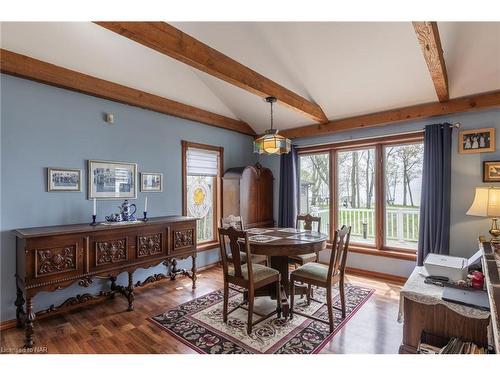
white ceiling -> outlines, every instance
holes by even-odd
[[[253,22],[244,23],[238,22],[187,22],[171,24],[183,31],[306,98],[319,104],[329,119],[335,119],[422,103],[438,101],[431,79],[412,26],[410,22],[335,22],[323,23],[289,22],[275,23]],[[269,107],[261,98],[208,75],[91,23],[5,23],[1,24],[1,46],[6,49],[198,107],[246,122],[259,133],[269,127]],[[451,98],[500,89],[500,23],[438,22],[448,74]],[[280,130],[310,124],[311,120],[285,107],[276,106],[275,123]]]

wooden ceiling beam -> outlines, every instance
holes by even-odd
[[[438,98],[440,102],[445,102],[449,100],[448,80],[444,57],[438,29],[437,22],[413,22],[413,26],[419,42],[433,82]]]
[[[263,98],[270,96],[276,97],[278,102],[319,123],[327,123],[328,119],[320,107],[295,93],[205,44],[174,27],[164,22],[95,22],[96,24],[130,39],[134,41],[193,67]]]
[[[375,113],[335,120],[331,121],[326,124],[314,124],[296,128],[280,131],[280,134],[289,138],[296,138],[314,136],[343,132],[358,129],[380,126],[399,123],[404,121],[425,119],[437,116],[495,108],[500,108],[500,90],[495,92],[483,93],[466,97],[452,99],[443,103],[429,103],[406,107]]]
[[[6,50],[0,48],[0,72],[7,74],[17,76],[50,85],[130,105],[181,118],[249,135],[255,135],[255,131],[250,126],[244,122],[213,113],[196,107],[180,103],[172,100],[98,78]]]

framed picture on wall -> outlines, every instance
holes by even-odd
[[[47,192],[81,192],[81,180],[82,172],[80,169],[58,168],[47,168]]]
[[[88,160],[88,199],[135,199],[137,196],[137,163],[106,161]]]
[[[500,161],[484,161],[483,164],[483,182],[500,182]]]
[[[141,192],[163,192],[163,174],[155,172],[140,172],[141,180]]]
[[[459,132],[459,138],[458,142],[459,148],[459,153],[474,153],[491,152],[495,151],[496,146],[495,137],[495,128],[482,128],[478,129],[466,130]]]

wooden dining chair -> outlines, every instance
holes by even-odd
[[[241,216],[236,216],[231,214],[226,217],[221,217],[220,221],[221,223],[221,227],[225,229],[226,229],[230,226],[231,226],[238,230],[242,231],[244,230],[244,226],[243,221]]]
[[[335,232],[330,260],[328,266],[320,263],[308,263],[291,272],[290,281],[292,286],[291,295],[290,317],[292,318],[294,313],[300,315],[328,324],[331,332],[334,330],[334,321],[333,308],[338,308],[333,306],[332,299],[332,284],[338,283],[341,303],[341,308],[342,318],[346,317],[346,308],[344,284],[346,262],[350,237],[351,227],[341,226],[343,227]],[[328,311],[328,322],[315,316],[310,316],[301,312],[294,310],[295,282],[300,282],[308,285],[307,300],[308,304],[313,300],[324,304],[324,302],[316,300],[312,297],[310,291],[312,285],[324,288],[326,289],[326,303]]]
[[[305,215],[297,215],[296,222],[296,229],[300,229],[300,223],[303,222],[303,229],[308,230],[313,230],[313,223],[317,223],[317,231],[320,232],[321,226],[321,217],[315,217],[309,214]],[[307,263],[319,261],[319,250],[318,252],[299,255],[294,255],[289,257],[289,263],[301,266]]]
[[[281,276],[279,272],[272,268],[250,262],[243,263],[240,254],[242,252],[246,254],[247,259],[251,259],[251,254],[247,232],[237,230],[232,226],[226,229],[219,228],[219,234],[220,248],[223,267],[224,290],[223,313],[223,322],[227,323],[228,315],[238,308],[242,308],[248,310],[247,327],[247,333],[251,334],[253,326],[266,319],[275,313],[279,319],[281,316],[281,305],[280,298],[277,298],[277,306],[275,310],[253,322],[255,290],[270,284],[275,283],[277,296],[279,296]],[[229,283],[245,289],[248,297],[235,307],[228,311],[229,290]],[[231,253],[231,259],[226,255]],[[247,309],[243,306],[248,303]],[[225,248],[229,244],[229,249]]]
[[[245,230],[242,218],[241,216],[229,215],[230,216],[220,218],[220,222],[221,228],[228,229],[226,228],[232,227],[240,231],[244,231]],[[263,264],[268,266],[268,259],[266,256],[253,254],[252,257],[252,262],[254,263]],[[247,260],[245,252],[241,252],[240,256],[245,264]],[[228,254],[229,258],[232,255]]]

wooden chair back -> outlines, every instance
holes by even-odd
[[[242,270],[242,265],[246,264],[248,275],[247,281],[251,284],[253,283],[252,262],[243,263],[241,257],[241,252],[245,252],[247,259],[251,259],[251,253],[248,238],[248,234],[244,231],[237,230],[232,225],[227,228],[220,228],[218,229],[223,270],[224,277],[226,280],[230,279],[236,279],[240,281],[238,285],[246,283],[243,277]],[[229,267],[232,266],[234,270],[234,274],[229,276]],[[229,253],[231,257],[227,257]],[[234,283],[234,280],[230,281]]]
[[[243,221],[241,216],[230,215],[226,217],[221,217],[220,222],[222,228],[226,229],[231,226],[238,230],[243,231],[244,229]]]
[[[344,225],[341,229],[337,229],[335,232],[334,237],[332,244],[332,250],[330,258],[328,273],[328,280],[331,280],[331,278],[339,273],[343,275],[345,271],[348,250],[350,238],[351,228]]]
[[[303,225],[303,229],[308,230],[313,230],[312,227],[313,227],[313,223],[317,222],[317,231],[320,232],[321,230],[321,217],[316,217],[309,214],[305,214],[307,215],[297,215],[296,222],[296,228],[299,229],[299,223],[301,222],[305,223]]]

